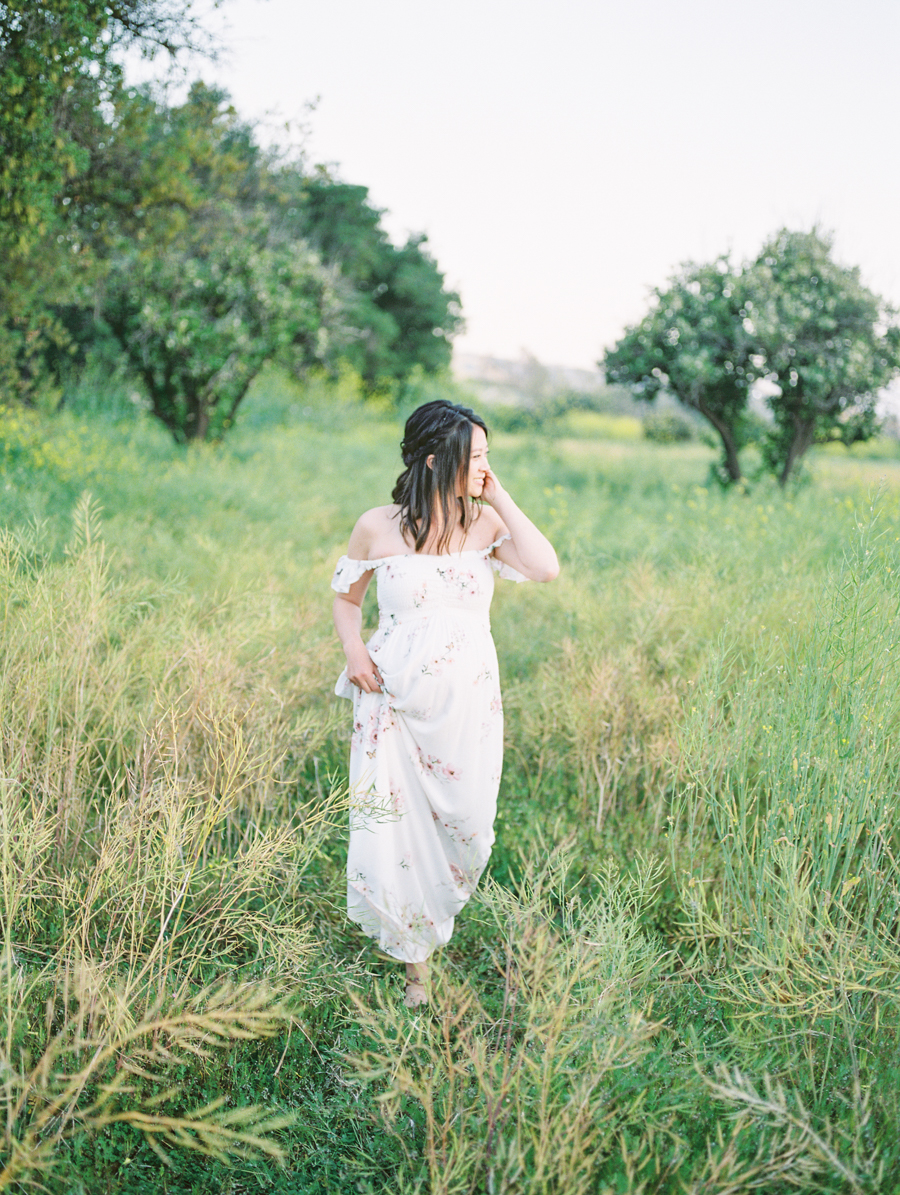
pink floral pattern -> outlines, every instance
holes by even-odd
[[[503,724],[496,655],[488,618],[495,571],[517,581],[525,578],[492,556],[495,545],[452,555],[399,555],[368,561],[340,560],[331,585],[342,593],[369,570],[376,573],[380,626],[367,644],[385,682],[382,694],[365,694],[348,683],[345,671],[338,680],[335,692],[354,701],[350,759],[351,826],[348,856],[348,914],[389,955],[406,962],[422,962],[436,947],[450,940],[455,916],[475,889],[490,853],[502,761]]]
[[[443,781],[457,781],[461,779],[461,774],[459,768],[451,764],[446,763],[434,756],[424,754],[420,749],[417,754],[419,764],[424,772]]]

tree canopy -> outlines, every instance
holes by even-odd
[[[812,444],[834,439],[849,443],[875,434],[877,394],[900,370],[900,333],[893,310],[860,282],[858,269],[845,267],[832,260],[832,241],[817,230],[796,233],[783,229],[769,239],[756,259],[735,270],[724,256],[706,265],[686,264],[654,296],[649,313],[606,352],[603,363],[609,381],[630,385],[638,397],[652,402],[661,391],[671,393],[679,402],[702,415],[714,428],[722,444],[721,478],[729,483],[742,479],[739,451],[752,439],[758,439],[764,468],[784,486]],[[771,384],[765,400],[770,415],[762,434],[755,430],[748,404],[754,384],[764,379]]]
[[[170,54],[203,48],[209,42],[193,13],[193,0],[41,0],[36,2],[0,4],[0,243],[5,251],[26,251],[46,232],[67,192],[67,183],[91,167],[91,151],[98,146],[91,134],[104,119],[107,129],[113,130],[123,76],[113,51],[127,45],[136,45],[149,54],[162,49]]]
[[[29,400],[47,343],[61,344],[65,336],[52,312],[53,303],[70,301],[92,258],[85,250],[85,236],[95,229],[95,214],[82,221],[74,220],[73,187],[95,177],[96,157],[115,128],[124,90],[115,51],[125,45],[137,45],[146,53],[201,49],[208,41],[193,13],[193,0],[41,0],[37,3],[19,1],[0,5],[0,311],[0,384],[8,395]]]
[[[179,441],[220,437],[233,423],[237,408],[261,367],[275,356],[307,362],[324,359],[327,348],[326,328],[334,294],[327,273],[302,241],[274,241],[264,215],[222,204],[193,222],[184,236],[150,257],[137,252],[117,256],[105,280],[102,317],[121,344],[130,365],[145,386],[153,412]]]
[[[699,413],[713,426],[722,444],[722,471],[728,482],[741,479],[739,452],[748,440],[746,410],[750,386],[756,377],[750,339],[743,327],[742,284],[726,257],[706,265],[686,264],[671,278],[667,287],[655,289],[651,309],[640,323],[628,329],[616,345],[606,353],[603,364],[608,382],[631,386],[639,397],[651,403],[663,390],[671,393],[685,406]]]
[[[858,268],[843,267],[831,258],[832,240],[817,232],[779,231],[766,244],[746,272],[747,303],[757,353],[764,359],[767,378],[778,386],[780,393],[768,399],[774,422],[762,445],[765,464],[783,484],[812,444],[838,439],[847,444],[869,438],[877,429],[876,403],[879,391],[890,382],[900,366],[900,331],[887,304],[861,283]]]
[[[254,127],[238,116],[225,93],[197,82],[183,103],[172,104],[151,89],[127,87],[111,49],[128,42],[173,53],[202,39],[189,0],[123,0],[117,4],[55,0],[36,6],[0,6],[0,305],[0,387],[6,396],[33,403],[45,372],[81,368],[92,348],[116,342],[146,388],[151,407],[178,438],[222,434],[261,361],[277,356],[298,374],[313,366],[335,371],[346,362],[369,391],[395,391],[415,372],[435,372],[449,363],[451,337],[462,326],[458,295],[449,291],[422,234],[393,245],[365,187],[346,184],[322,169],[307,170],[303,157],[261,147]]]
[[[402,246],[393,245],[381,223],[382,212],[370,204],[366,187],[338,182],[322,171],[307,178],[289,169],[277,175],[275,196],[293,233],[305,239],[326,264],[336,269],[339,289],[344,297],[344,335],[336,340],[335,347],[371,389],[408,378],[416,367],[432,373],[449,365],[453,336],[462,328],[460,296],[444,288],[444,279],[427,248],[427,237],[412,234]]]

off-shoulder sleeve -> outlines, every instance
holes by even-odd
[[[493,553],[495,548],[507,540],[511,539],[511,535],[507,534],[502,536],[488,547],[485,551],[491,565],[501,578],[519,582],[529,580],[523,574],[511,566],[498,559]]]
[[[368,572],[374,569],[376,562],[355,560],[343,555],[338,562],[330,586],[339,593],[347,593],[352,585]]]

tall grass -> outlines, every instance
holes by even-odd
[[[728,494],[703,486],[711,452],[702,445],[496,435],[491,458],[503,481],[559,546],[565,569],[554,586],[498,586],[492,619],[505,679],[507,758],[491,871],[437,962],[433,1009],[414,1017],[399,1005],[400,971],[373,956],[341,914],[346,711],[330,694],[341,662],[329,628],[328,576],[359,511],[387,495],[396,465],[397,423],[325,388],[301,391],[270,377],[249,400],[244,425],[221,447],[178,450],[143,422],[0,414],[0,653],[0,825],[2,1188],[71,1191],[487,1192],[889,1190],[900,1183],[897,1017],[897,597],[900,478],[895,462],[826,455],[815,459],[813,483],[786,496],[766,486]]]
[[[452,1195],[463,1192],[516,1190],[584,1192],[594,1189],[598,1161],[612,1148],[627,1124],[639,1128],[645,1138],[667,1131],[665,1112],[641,1115],[634,1081],[661,1026],[648,1016],[652,1002],[648,990],[664,964],[665,950],[638,928],[636,914],[652,898],[655,875],[651,866],[629,880],[608,871],[604,895],[581,901],[566,887],[567,851],[557,848],[539,865],[529,863],[515,892],[489,882],[479,893],[477,915],[496,944],[493,961],[503,998],[498,1015],[463,973],[440,969],[433,987],[433,1015],[410,1019],[396,1003],[378,997],[369,1004],[357,997],[358,1014],[373,1043],[357,1062],[364,1081],[384,1087],[380,1099],[384,1127],[399,1140],[405,1161],[396,1188]]]
[[[329,733],[329,721],[314,717],[302,699],[309,690],[309,657],[297,646],[289,657],[241,658],[249,606],[199,613],[179,594],[125,579],[103,545],[96,508],[87,497],[75,509],[72,536],[63,560],[47,559],[38,533],[5,532],[0,548],[0,607],[4,626],[0,690],[0,913],[2,917],[4,1130],[7,1159],[0,1187],[53,1168],[54,1147],[77,1130],[125,1121],[156,1138],[221,1154],[230,1149],[281,1152],[266,1135],[287,1121],[253,1108],[223,1110],[218,1098],[200,1111],[177,1115],[169,1109],[177,1093],[154,1090],[181,1061],[233,1040],[282,1032],[292,1023],[290,996],[299,988],[307,999],[326,974],[312,963],[315,937],[299,891],[303,876],[327,832],[337,804],[329,796],[312,806],[297,792],[296,771]],[[46,1004],[46,1013],[35,1026],[34,1005]],[[256,960],[265,960],[261,974],[247,971]]]
[[[845,943],[868,952],[887,949],[892,961],[900,894],[895,861],[897,821],[898,762],[892,745],[900,723],[898,599],[890,580],[898,565],[897,538],[880,524],[873,508],[832,576],[809,625],[776,640],[752,670],[725,641],[707,661],[679,734],[684,782],[673,820],[673,844],[684,838],[687,850],[678,858],[705,899],[690,899],[688,908],[697,911],[697,941],[706,949],[712,939],[724,950],[738,943],[782,953],[790,942],[812,943],[821,934],[835,945],[842,931],[853,928]],[[718,934],[709,919],[710,896],[716,899]],[[825,955],[816,964],[821,979],[832,971]],[[815,1012],[801,1002],[796,1011]],[[781,1006],[792,1003],[782,991]]]

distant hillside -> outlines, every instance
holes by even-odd
[[[482,401],[496,405],[535,407],[556,396],[571,394],[590,396],[595,400],[591,405],[596,409],[643,418],[648,410],[646,405],[635,400],[626,388],[606,385],[602,372],[544,363],[525,352],[517,361],[484,355],[457,353],[453,356],[452,369],[457,379],[476,392]],[[656,409],[662,411],[678,407],[673,401],[662,398],[656,403]]]
[[[533,356],[524,353],[517,361],[475,354],[455,354],[452,363],[453,372],[462,381],[476,384],[479,389],[493,387],[499,392],[515,392],[524,396],[541,396],[562,390],[575,390],[581,392],[596,392],[604,388],[603,373],[556,365],[546,365]]]
[[[662,416],[676,415],[702,431],[709,426],[697,415],[683,407],[672,397],[661,393],[651,406],[635,399],[627,388],[606,385],[603,372],[543,363],[526,352],[517,360],[477,354],[455,353],[452,362],[452,374],[487,404],[516,407],[541,408],[549,400],[565,396],[590,396],[592,409],[613,414],[629,415],[644,421],[651,415]],[[900,380],[881,392],[877,411],[882,421],[882,434],[900,440]],[[754,387],[750,397],[750,410],[763,421],[770,422],[772,417],[765,400],[768,384],[762,381]]]

